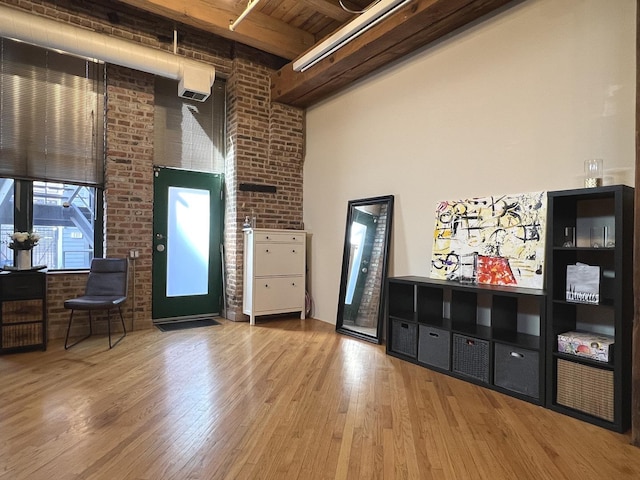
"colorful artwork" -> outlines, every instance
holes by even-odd
[[[544,238],[546,218],[546,192],[529,193],[440,202],[437,206],[431,272],[431,277],[463,282],[538,288],[543,288]]]

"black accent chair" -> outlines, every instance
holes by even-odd
[[[94,258],[92,261],[84,295],[64,301],[64,309],[71,309],[69,322],[65,340],[65,350],[92,336],[92,311],[107,311],[107,322],[110,348],[118,344],[126,335],[126,329],[120,305],[127,299],[128,283],[128,260],[117,258]],[[89,312],[89,334],[68,345],[70,332],[75,310],[84,310]],[[111,334],[111,310],[118,308],[123,330],[123,334],[113,344]]]

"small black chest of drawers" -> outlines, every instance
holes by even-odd
[[[0,273],[0,354],[32,350],[46,350],[46,274],[41,271],[13,271]]]

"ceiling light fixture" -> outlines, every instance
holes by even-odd
[[[370,8],[317,45],[298,59],[293,62],[293,70],[297,72],[303,72],[339,49],[343,46],[392,14],[411,0],[380,0],[377,4]]]

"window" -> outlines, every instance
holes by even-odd
[[[101,192],[92,187],[56,183],[34,182],[33,187],[33,230],[38,232],[41,236],[39,247],[34,253],[33,262],[38,265],[46,265],[50,268],[57,269],[76,269],[89,267],[91,260],[95,255],[95,241],[97,201],[101,196]],[[101,231],[100,226],[96,230]]]
[[[0,268],[6,265],[13,265],[13,252],[8,248],[9,240],[9,236],[14,230],[14,183],[13,179],[0,178]]]
[[[33,250],[33,265],[46,265],[51,269],[88,268],[93,257],[102,255],[102,196],[104,165],[104,103],[105,80],[104,64],[6,39],[0,37],[0,231],[2,238],[0,245],[0,266],[13,264],[13,253],[8,247],[9,234],[14,231],[37,231],[41,236],[40,242]]]
[[[47,182],[29,182],[4,178],[0,178],[0,232],[2,239],[0,246],[0,267],[14,264],[13,251],[8,248],[10,233],[31,230],[39,233],[42,239],[33,250],[33,265],[46,265],[50,269],[84,269],[89,267],[92,257],[102,257],[102,224],[96,220],[102,216],[102,190],[93,187]],[[28,222],[29,216],[33,219],[30,226]]]

